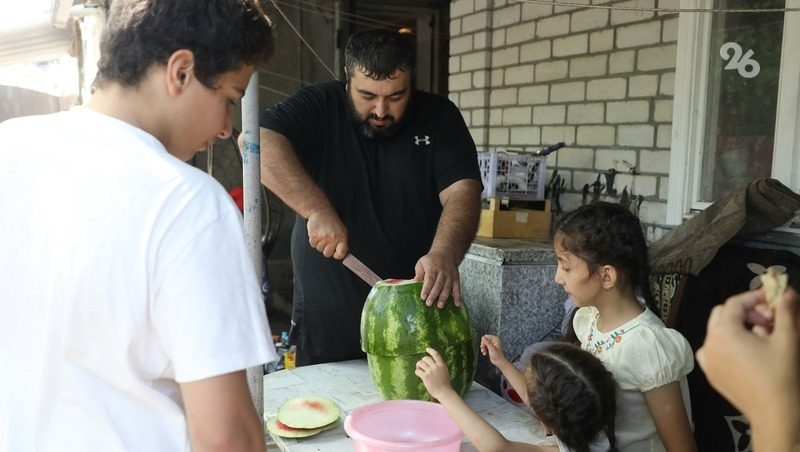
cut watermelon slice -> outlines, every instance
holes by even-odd
[[[278,408],[277,419],[284,425],[297,429],[316,429],[330,424],[339,418],[341,414],[341,410],[335,402],[327,398],[319,396],[305,396],[288,400]]]
[[[319,428],[301,429],[290,427],[280,422],[276,416],[269,418],[266,422],[266,426],[269,432],[275,435],[287,438],[303,438],[312,436],[332,428],[338,424],[338,419],[328,425]]]

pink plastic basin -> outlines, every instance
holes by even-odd
[[[437,403],[413,400],[392,400],[374,403],[355,409],[345,418],[344,429],[354,442],[356,452],[390,452],[414,450],[432,452],[456,452],[460,450],[462,432],[443,407]]]

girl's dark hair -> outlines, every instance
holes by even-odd
[[[249,65],[260,66],[271,56],[274,49],[274,38],[270,21],[255,0],[114,0],[111,5],[101,40],[101,53],[95,85],[100,86],[109,81],[135,87],[154,64],[166,64],[170,56],[177,50],[186,49],[192,51],[195,59],[194,72],[199,81],[205,86],[213,89],[217,78],[224,73]]]
[[[618,204],[598,202],[581,207],[561,217],[554,229],[554,244],[574,254],[587,262],[590,271],[593,272],[603,265],[613,265],[620,276],[620,285],[632,288],[635,294],[642,297],[648,306],[657,315],[661,314],[655,303],[650,284],[650,265],[648,259],[648,250],[642,227],[637,217],[626,208]]]
[[[416,67],[414,46],[407,37],[395,31],[374,29],[358,32],[349,38],[345,47],[345,68],[347,80],[351,79],[356,70],[360,70],[369,77],[376,80],[384,80],[393,75],[395,71],[400,70],[408,72],[413,75]]]
[[[534,413],[559,439],[564,445],[577,452],[588,452],[590,443],[602,432],[607,436],[611,452],[616,452],[615,422],[616,410],[616,381],[600,360],[586,351],[574,345],[563,343],[555,343],[534,353],[529,361],[526,377],[530,406]]]

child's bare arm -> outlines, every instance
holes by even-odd
[[[525,404],[529,405],[526,380],[524,374],[506,358],[502,349],[502,343],[499,337],[492,335],[484,335],[481,339],[481,351],[485,357],[488,353],[490,360],[503,374],[514,389],[522,398]]]
[[[674,382],[651,390],[644,393],[645,399],[660,437],[667,451],[672,452],[696,452],[697,448],[681,393],[680,382]]]

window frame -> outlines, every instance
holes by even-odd
[[[667,225],[679,225],[692,211],[703,210],[712,203],[698,201],[701,183],[708,88],[710,58],[719,57],[709,49],[713,13],[681,12],[679,18],[676,69],[674,91],[672,133],[666,220]],[[800,38],[800,11],[786,11],[784,15],[784,21],[772,169],[770,175],[796,192],[800,186],[800,59],[791,54]],[[704,8],[709,3],[699,0],[681,0],[681,9]],[[800,0],[785,0],[786,8],[800,8]]]

